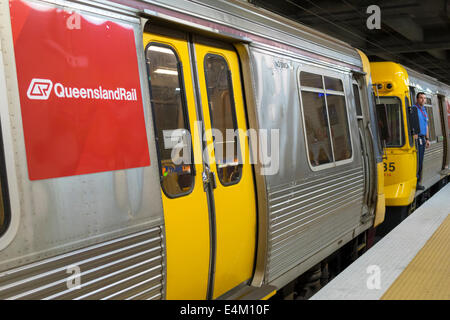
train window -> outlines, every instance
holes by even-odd
[[[436,139],[435,127],[434,122],[434,117],[432,103],[432,98],[427,96],[426,99],[426,101],[424,105],[427,113],[428,119],[429,141],[435,141]]]
[[[301,86],[307,87],[318,88],[323,89],[323,85],[322,76],[320,75],[315,74],[307,72],[301,72],[300,80]]]
[[[343,89],[342,81],[340,79],[328,77],[326,76],[324,77],[325,83],[325,88],[328,90],[341,91],[341,92],[345,91]]]
[[[350,136],[347,118],[346,106],[345,101],[345,97],[340,95],[327,94],[327,101],[329,117],[331,129],[334,152],[335,161],[339,161],[344,160],[351,158],[352,154]]]
[[[0,237],[2,237],[6,232],[11,222],[11,214],[9,202],[9,195],[7,185],[8,185],[7,181],[5,160],[4,155],[4,149],[0,147],[0,169],[1,167],[0,174]],[[3,140],[1,132],[1,125],[0,127],[0,145],[3,146]]]
[[[415,93],[415,87],[411,86],[410,85],[409,89],[411,104],[411,105],[415,105],[417,103]]]
[[[385,139],[383,138],[386,133],[386,132],[381,131],[381,128],[379,127],[378,126],[377,142],[378,150],[380,154],[383,154],[384,152],[381,141]],[[380,115],[376,108],[375,119],[376,123],[381,123],[383,122],[380,118],[379,120]],[[376,106],[378,98],[375,97],[375,94],[372,89],[372,95],[371,93],[372,101],[373,105]]]
[[[403,146],[404,142],[404,131],[402,117],[401,101],[395,97],[379,97],[380,102],[377,106],[378,123],[380,131],[386,133],[384,136],[386,143],[386,147],[399,147]]]
[[[146,55],[149,73],[151,102],[155,127],[161,178],[161,185],[164,192],[168,197],[177,197],[187,194],[192,190],[194,182],[194,170],[192,158],[192,150],[185,96],[181,64],[175,52],[171,47],[164,45],[153,43],[146,49]],[[190,154],[183,154],[185,150],[189,150]]]
[[[0,181],[0,236],[6,231],[7,225],[6,221],[7,222],[5,210],[3,202],[3,198],[2,193],[3,189]]]
[[[414,140],[412,136],[412,135],[413,127],[412,129],[413,124],[411,123],[412,121],[410,120],[411,114],[411,107],[409,103],[408,97],[405,97],[405,105],[407,112],[406,121],[407,119],[408,136],[410,147],[413,147],[414,145]]]
[[[331,143],[329,131],[327,110],[326,109],[325,98],[323,93],[310,92],[302,90],[302,102],[305,119],[305,123],[310,162],[312,166],[317,166],[319,165],[333,162]]]
[[[355,100],[356,107],[356,111],[358,116],[362,116],[361,101],[359,92],[359,88],[357,84],[353,84],[353,89]]]
[[[204,62],[204,66],[207,89],[207,93],[211,118],[211,127],[220,132],[219,136],[214,135],[214,146],[217,169],[219,179],[222,185],[227,186],[238,183],[242,175],[242,161],[240,161],[240,157],[239,140],[236,132],[238,128],[235,111],[231,72],[226,61],[222,56],[215,54],[206,54]]]
[[[306,135],[310,164],[314,166],[345,160],[352,157],[352,151],[348,121],[346,103],[342,81],[339,79],[310,73],[301,71],[300,75],[301,93]],[[312,88],[311,79],[315,79],[316,83],[318,76],[325,85],[320,88]]]
[[[434,120],[433,108],[430,106],[426,106],[426,109],[428,117],[429,138],[430,141],[435,141],[436,139],[435,127]]]

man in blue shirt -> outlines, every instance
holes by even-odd
[[[429,139],[428,116],[424,105],[426,100],[426,96],[424,92],[419,92],[416,97],[416,105],[414,105],[417,109],[420,131],[418,135],[418,155],[419,159],[418,164],[417,179],[417,183],[416,190],[423,190],[425,189],[419,182],[421,178],[425,148],[428,148],[430,145]]]

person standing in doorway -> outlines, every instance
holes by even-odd
[[[417,183],[416,190],[424,190],[425,188],[420,183],[422,172],[425,148],[429,148],[430,144],[429,139],[428,116],[426,109],[424,105],[426,100],[426,96],[424,92],[419,92],[416,97],[416,104],[413,106],[418,109],[417,113],[418,113],[419,124],[420,130],[418,136],[418,158],[419,156],[417,175]]]

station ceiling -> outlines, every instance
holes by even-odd
[[[434,0],[428,1],[418,0],[298,0],[249,0],[248,2],[296,21],[344,41],[365,52],[371,61],[394,61],[431,76],[445,83],[450,84],[450,0]],[[368,6],[377,5],[380,9],[380,29],[368,29],[367,20],[373,13],[367,13]]]

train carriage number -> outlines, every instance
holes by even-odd
[[[384,172],[388,171],[391,172],[395,171],[395,162],[390,162],[388,163],[384,162]]]

